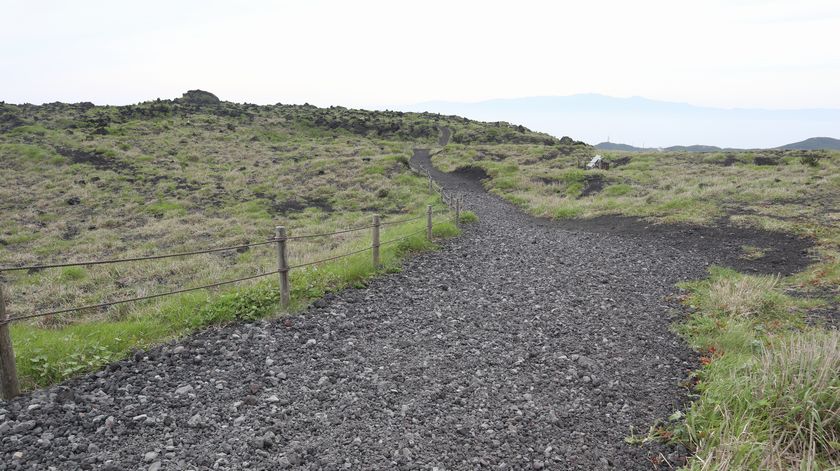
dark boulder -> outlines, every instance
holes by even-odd
[[[780,162],[779,159],[773,157],[759,156],[755,156],[754,159],[754,164],[760,166],[772,166],[779,165]]]
[[[206,105],[219,104],[220,102],[219,98],[215,95],[209,92],[201,90],[190,90],[185,93],[182,96],[178,101],[181,101],[185,103],[197,105]]]

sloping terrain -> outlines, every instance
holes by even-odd
[[[254,324],[237,324],[204,332],[116,363],[105,371],[4,404],[7,433],[0,445],[10,469],[30,469],[58,463],[133,470],[143,466],[179,469],[222,467],[333,469],[443,468],[650,469],[649,449],[626,444],[624,438],[679,409],[685,393],[680,386],[695,365],[694,354],[667,328],[678,312],[666,299],[676,282],[702,274],[708,261],[703,253],[690,254],[655,242],[563,230],[529,216],[486,192],[473,180],[433,172],[444,186],[461,194],[481,221],[438,251],[409,260],[401,273],[374,280],[367,288],[340,292],[300,315]],[[686,450],[662,450],[672,461],[679,462]],[[428,166],[427,153],[415,157]]]
[[[814,138],[809,138],[802,141],[785,145],[778,148],[780,149],[809,150],[817,150],[821,149],[826,150],[840,150],[840,139],[825,137],[812,137]]]
[[[133,257],[240,245],[272,238],[276,225],[285,225],[291,235],[328,232],[369,224],[374,213],[392,221],[423,212],[427,204],[442,206],[423,180],[410,172],[407,163],[415,144],[435,144],[443,128],[459,142],[520,142],[549,147],[562,145],[559,139],[502,123],[485,123],[430,114],[369,111],[289,105],[258,106],[221,101],[210,93],[194,90],[175,100],[157,100],[129,106],[95,106],[91,103],[31,105],[0,104],[0,170],[5,178],[0,194],[0,267]],[[253,308],[233,299],[217,310],[217,291],[46,317],[12,325],[24,387],[45,385],[123,357],[132,349],[145,347],[220,317],[255,317]],[[254,275],[276,268],[276,248],[267,245],[233,251],[128,264],[73,267],[0,273],[10,314],[16,316],[125,299]],[[327,238],[297,241],[289,246],[293,264],[333,257],[368,244],[369,230]],[[306,276],[293,273],[292,301],[299,305],[345,283],[355,283],[365,271],[355,267],[321,270]],[[265,296],[273,290],[256,288],[261,306],[260,316],[276,304]],[[385,240],[401,228],[392,228],[382,234]]]
[[[714,267],[712,279],[701,281],[710,266],[721,265],[758,273],[797,273],[817,254],[819,263],[790,278],[802,284],[797,296],[831,296],[835,285],[832,195],[825,191],[837,182],[830,155],[790,154],[711,156],[700,164],[726,172],[723,178],[681,155],[670,162],[646,156],[607,156],[612,168],[587,171],[575,168],[593,154],[591,148],[568,139],[541,141],[542,137],[502,124],[460,126],[457,118],[440,118],[438,144],[456,141],[434,159],[454,172],[435,171],[427,150],[416,150],[413,159],[479,216],[479,224],[467,228],[461,238],[444,242],[441,251],[412,257],[395,273],[375,279],[366,286],[330,294],[301,313],[273,320],[215,327],[135,354],[100,371],[0,404],[0,462],[10,469],[76,468],[127,469],[291,468],[308,469],[476,469],[638,469],[686,463],[686,447],[651,443],[645,431],[669,416],[672,425],[651,428],[650,435],[676,438],[705,456],[729,459],[727,445],[705,444],[727,394],[754,397],[754,390],[713,382],[710,371],[730,378],[733,364],[753,382],[755,352],[773,354],[768,342],[801,332],[800,311],[809,305],[775,293],[780,278],[742,275]],[[351,142],[360,134],[405,132],[406,123],[351,110],[334,128]],[[738,447],[751,455],[744,463],[798,463],[807,455],[795,441],[769,462],[761,446]],[[181,110],[212,106],[216,117],[250,107],[229,106],[196,92],[170,105]],[[326,120],[305,132],[316,134],[344,109],[293,108],[298,123],[314,117]],[[701,399],[690,406],[686,423],[681,423],[693,370],[704,364]],[[829,430],[837,402],[821,388],[808,417],[827,417]],[[820,462],[834,463],[826,444],[833,440],[831,433],[817,436]],[[805,226],[789,207],[805,207],[819,217],[817,224]],[[400,175],[399,159],[372,155],[362,163],[395,161],[382,175]],[[25,145],[33,129],[16,122],[13,145]],[[814,232],[767,233],[768,218],[783,228],[804,227]],[[746,403],[785,408],[790,396]],[[672,329],[674,321],[690,342],[702,351],[700,359]],[[498,195],[537,214],[555,216],[559,221],[530,217]],[[748,424],[737,429],[753,433],[750,413],[734,418]],[[457,136],[473,135],[477,142],[469,147],[457,143]],[[743,229],[721,224],[721,217],[751,225]],[[106,156],[83,158],[95,165],[111,165]],[[419,190],[424,181],[407,176],[401,181]],[[778,206],[751,205],[768,194]],[[745,183],[726,180],[744,174],[759,177]],[[777,184],[771,193],[758,193],[755,185]],[[54,150],[63,158],[76,158],[77,150]],[[521,144],[497,144],[499,139],[525,139]],[[809,195],[807,205],[786,198]],[[680,301],[690,303],[687,321]],[[319,220],[304,212],[299,221]],[[615,216],[618,211],[648,219]],[[347,204],[346,195],[328,204]],[[831,336],[816,338],[830,347]],[[334,134],[323,142],[339,143]],[[731,197],[744,191],[746,200]]]

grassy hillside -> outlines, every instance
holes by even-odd
[[[675,329],[702,354],[703,368],[697,375],[697,399],[687,411],[677,411],[670,426],[652,428],[650,436],[681,442],[697,453],[689,462],[689,469],[838,469],[840,465],[840,336],[837,325],[823,322],[840,317],[840,152],[800,151],[723,152],[702,155],[685,153],[605,153],[610,169],[586,170],[580,167],[595,151],[584,146],[565,153],[532,145],[468,146],[453,145],[434,157],[437,166],[450,170],[462,167],[482,167],[489,176],[485,187],[537,216],[562,219],[615,215],[637,216],[654,223],[678,223],[702,226],[752,227],[813,238],[815,262],[803,272],[786,277],[746,274],[712,266],[709,278],[681,285],[689,318]],[[774,247],[742,246],[742,259],[761,259]]]
[[[412,147],[436,145],[441,125],[450,128],[458,142],[523,142],[555,145],[558,139],[501,123],[479,123],[454,117],[285,105],[265,106],[220,102],[210,94],[194,91],[179,99],[116,107],[86,104],[0,105],[0,166],[5,180],[0,192],[0,267],[140,256],[238,245],[272,238],[275,225],[286,225],[291,235],[317,233],[369,224],[374,213],[388,221],[422,213],[428,203],[443,208],[424,181],[407,170]],[[97,366],[139,348],[205,324],[235,318],[251,318],[275,312],[274,277],[224,290],[228,295],[201,292],[97,310],[52,316],[14,325],[13,332],[20,371],[27,386],[45,384]],[[267,245],[234,251],[135,263],[1,273],[11,316],[146,295],[251,275],[276,269],[276,247]],[[360,281],[371,274],[368,252],[332,263],[292,272],[294,305],[298,306],[326,291]],[[370,243],[368,230],[319,239],[290,242],[290,264],[306,263],[357,249]],[[402,252],[429,246],[418,236],[385,248],[384,257],[392,269]],[[389,226],[382,234],[383,241],[417,231],[423,220],[404,226]],[[453,233],[454,227],[437,227],[440,235]]]

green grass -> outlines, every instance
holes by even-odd
[[[10,160],[15,159],[21,159],[22,163],[36,163],[47,162],[54,165],[58,165],[66,162],[65,158],[52,152],[53,151],[37,146],[28,144],[6,143],[0,143],[0,157]]]
[[[559,207],[554,209],[553,214],[554,218],[559,219],[571,219],[579,217],[583,214],[583,210],[581,208],[573,207]]]
[[[67,267],[62,269],[59,276],[59,280],[63,282],[70,282],[84,280],[87,276],[87,271],[82,267]]]
[[[176,202],[164,201],[159,201],[145,206],[145,211],[156,217],[161,217],[165,215],[182,215],[186,214],[186,209],[180,204]]]
[[[134,309],[122,318],[65,324],[59,327],[47,327],[25,323],[13,324],[11,329],[20,381],[26,389],[52,384],[84,372],[95,370],[132,352],[179,337],[205,326],[236,321],[248,321],[280,314],[278,284],[273,276],[265,280],[218,293],[196,292],[183,294],[157,302],[149,302]],[[436,245],[421,233],[381,247],[381,268],[374,269],[369,251],[334,261],[290,272],[291,295],[290,312],[300,310],[314,299],[349,286],[363,286],[371,277],[398,270],[404,257],[413,253],[435,249]],[[423,220],[390,228],[383,233],[382,242],[403,237],[423,229]],[[460,233],[453,223],[445,222],[432,228],[435,238],[453,237]],[[83,278],[83,270],[62,269],[62,276],[69,274],[76,280]],[[366,246],[370,241],[359,241],[345,249],[349,251]]]
[[[9,131],[10,134],[15,135],[22,135],[31,134],[41,136],[45,135],[49,131],[44,126],[40,125],[27,125],[23,126],[19,126]]]
[[[85,107],[81,105],[19,106],[0,103],[0,112],[8,122],[22,123],[12,132],[0,133],[0,166],[6,183],[0,191],[0,266],[36,265],[67,261],[133,257],[246,244],[271,238],[277,225],[285,226],[290,235],[329,232],[370,223],[371,214],[380,214],[384,221],[422,214],[427,204],[442,207],[440,200],[428,192],[427,183],[407,170],[412,148],[435,144],[441,124],[450,127],[459,143],[509,141],[551,146],[559,140],[503,123],[490,124],[428,114],[385,112],[287,105],[257,106],[227,103],[205,109],[165,100],[122,107]],[[41,318],[13,326],[19,362],[27,387],[48,384],[124,356],[127,352],[182,335],[207,324],[272,315],[277,304],[271,289],[248,282],[239,288]],[[269,271],[277,265],[274,245],[264,245],[244,250],[125,264],[3,273],[8,309],[12,316],[88,305],[193,287]],[[325,292],[360,283],[374,274],[365,254],[292,274],[294,308]],[[292,265],[332,257],[369,244],[369,230],[327,238],[299,240],[289,246]],[[430,245],[415,237],[383,248],[384,270],[396,270],[399,258],[412,251],[430,249]],[[434,229],[437,237],[453,236],[454,226],[448,224]],[[384,242],[404,229],[389,226],[381,235]],[[504,172],[516,172],[516,167],[502,165]]]
[[[695,312],[678,329],[691,345],[703,353],[703,368],[697,373],[699,397],[686,412],[685,421],[674,427],[674,439],[682,442],[696,452],[687,466],[691,470],[732,469],[774,470],[791,469],[836,469],[840,464],[840,372],[840,332],[806,327],[801,316],[810,301],[784,295],[780,286],[788,281],[776,277],[743,275],[728,269],[713,268],[709,279],[683,284],[688,293],[685,303]]]
[[[630,185],[626,184],[616,184],[605,187],[602,194],[606,197],[615,197],[622,196],[632,193],[633,189]]]
[[[473,212],[468,210],[464,211],[461,211],[460,216],[460,221],[463,223],[473,223],[478,221],[479,219],[477,215]]]
[[[569,185],[577,184],[581,184],[585,181],[587,173],[581,169],[571,169],[569,170],[563,171],[559,179]]]

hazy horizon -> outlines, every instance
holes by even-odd
[[[579,94],[566,96],[523,97],[516,99],[502,99],[468,103],[450,102],[428,102],[399,108],[404,111],[428,111],[462,116],[483,121],[508,121],[559,137],[566,135],[593,145],[605,141],[652,148],[685,145],[705,145],[734,148],[772,148],[804,140],[813,137],[840,137],[840,109],[821,108],[801,109],[718,108],[698,106],[686,103],[668,102],[640,97],[612,97],[600,94]]]
[[[173,98],[192,88],[210,91],[225,100],[261,104],[306,102],[320,106],[335,105],[366,109],[405,108],[428,102],[476,102],[524,97],[566,96],[592,93],[616,97],[640,97],[701,107],[776,110],[825,108],[840,109],[840,51],[835,46],[835,31],[840,30],[840,4],[827,0],[794,2],[767,0],[714,1],[692,4],[655,0],[630,3],[612,0],[581,3],[473,1],[455,3],[433,0],[416,5],[373,0],[352,3],[323,0],[301,3],[254,1],[236,5],[219,0],[205,1],[123,3],[87,0],[76,2],[10,0],[4,3],[4,26],[0,34],[0,100],[11,103],[82,102],[123,105],[159,98]],[[609,129],[572,127],[557,134],[611,137],[639,144],[652,138],[634,131],[625,137]],[[652,137],[663,144],[684,139],[682,134]],[[504,116],[495,118],[517,123],[517,117]]]

